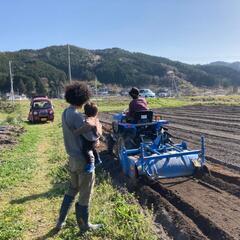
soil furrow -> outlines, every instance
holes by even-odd
[[[179,114],[174,114],[162,113],[161,116],[165,119],[179,119],[195,121],[199,121],[203,123],[216,123],[220,125],[223,125],[236,127],[240,127],[239,120],[240,116],[235,118],[231,117],[228,118],[224,120],[220,120],[223,118],[215,118],[210,115],[204,116],[203,114],[199,115],[200,114],[195,115]]]
[[[219,193],[198,183],[190,178],[181,178],[177,179],[169,179],[161,180],[161,182],[152,182],[151,187],[156,191],[157,191],[179,210],[185,214],[194,221],[204,234],[210,239],[239,239],[240,235],[240,227],[238,221],[240,218],[240,200],[237,198],[225,192]]]
[[[210,121],[206,120],[208,121],[198,119],[186,118],[187,117],[182,118],[174,117],[169,117],[171,118],[167,118],[170,123],[170,125],[173,124],[178,124],[196,127],[202,127],[200,128],[206,129],[217,130],[217,131],[233,133],[231,134],[235,135],[239,135],[240,133],[240,124],[235,124],[223,122]],[[166,119],[165,117],[164,119]],[[200,126],[199,125],[200,123]]]
[[[208,152],[210,147],[211,149],[219,152],[219,148],[221,147],[222,148],[222,152],[227,152],[230,154],[234,154],[234,156],[239,158],[240,157],[239,146],[237,143],[227,142],[218,138],[208,138],[206,135],[205,137],[205,141],[207,149],[206,149]],[[187,141],[189,144],[189,145],[193,144],[194,147],[200,147],[200,135],[198,134],[189,133],[188,131],[185,131],[181,129],[177,129],[177,131],[170,131],[171,134],[173,132],[177,134],[173,136],[174,139],[178,139],[178,141],[183,140]],[[170,130],[172,129],[170,128],[169,128]]]
[[[214,137],[223,138],[227,140],[227,141],[229,140],[233,142],[240,143],[240,136],[228,133],[216,131],[208,129],[209,130],[203,129],[201,128],[197,129],[193,127],[186,126],[179,124],[170,124],[171,128],[179,129],[188,131],[189,132],[198,133],[200,137],[201,133],[202,134],[206,135],[210,137],[212,136]]]
[[[206,150],[207,154],[224,162],[233,164],[240,165],[240,156],[239,145],[238,141],[234,141],[227,139],[205,134],[204,137],[205,135]],[[195,132],[187,130],[183,128],[181,128],[169,127],[170,133],[173,134],[175,139],[179,139],[176,142],[183,140],[187,141],[190,148],[199,148],[200,146],[200,138],[201,134],[199,132]]]
[[[160,110],[156,110],[155,112],[163,116],[166,116],[166,118],[173,116],[173,117],[175,116],[188,117],[198,119],[218,121],[228,122],[226,121],[232,122],[239,123],[239,121],[240,115],[234,115],[228,114],[226,115],[222,114],[218,116],[216,116],[211,113],[210,112],[206,114],[207,113],[197,113],[191,112],[187,113],[179,112],[165,112]]]

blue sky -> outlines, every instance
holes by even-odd
[[[0,51],[11,51],[30,48],[35,49],[42,48],[51,45],[60,45],[68,43],[81,47],[91,49],[98,49],[118,47],[132,51],[136,51],[190,63],[206,63],[217,60],[234,61],[240,60],[240,0],[117,0],[0,0]]]

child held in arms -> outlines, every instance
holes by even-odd
[[[95,165],[102,163],[99,155],[96,149],[99,145],[99,140],[102,134],[102,126],[98,118],[98,109],[97,105],[92,102],[89,102],[84,105],[84,112],[86,117],[84,126],[80,128],[75,130],[74,133],[78,135],[79,133],[82,137],[82,151],[84,155],[87,160],[87,164],[85,170],[88,174],[94,171]],[[90,126],[89,131],[83,130],[86,129],[86,125]],[[94,160],[92,157],[92,152],[93,154],[95,159],[95,163],[94,164]]]

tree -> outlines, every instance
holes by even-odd
[[[22,79],[20,79],[18,84],[18,88],[20,93],[25,94],[27,93],[27,89]]]

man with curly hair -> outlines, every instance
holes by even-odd
[[[84,128],[84,117],[78,110],[82,108],[85,103],[90,100],[91,93],[88,87],[85,83],[78,82],[76,81],[66,86],[65,93],[65,100],[70,104],[64,111],[62,115],[62,124],[65,148],[69,158],[70,185],[64,197],[60,210],[59,216],[56,227],[58,231],[64,226],[67,215],[69,210],[71,206],[74,201],[76,195],[79,193],[79,198],[75,205],[75,210],[77,222],[79,227],[81,231],[85,231],[91,229],[97,229],[101,226],[98,224],[92,225],[94,224],[89,223],[89,205],[92,192],[94,184],[95,176],[94,171],[90,172],[85,171],[87,162],[82,149],[82,142],[81,138],[79,134],[75,134],[76,129],[80,129],[81,127],[82,132],[90,130],[91,126],[85,124],[85,131]],[[94,162],[94,159],[93,153],[91,156]]]

